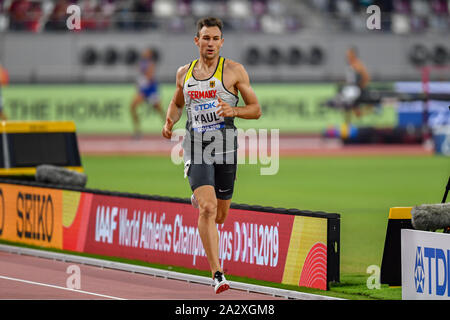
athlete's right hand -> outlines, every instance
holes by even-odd
[[[163,137],[168,138],[166,139],[171,139],[172,133],[172,129],[174,124],[172,120],[169,118],[167,118],[164,126],[162,130],[162,133]]]

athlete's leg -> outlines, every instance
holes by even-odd
[[[216,271],[223,272],[220,266],[218,249],[219,241],[219,237],[216,225],[217,207],[217,201],[214,188],[212,185],[202,185],[194,190],[194,194],[198,202],[199,207],[198,228],[200,237],[207,256],[207,257],[213,277]]]
[[[215,165],[203,163],[199,164],[193,163],[188,166],[187,171],[187,175],[199,210],[198,225],[199,234],[205,251],[215,285],[214,289],[216,293],[223,292],[229,288],[229,283],[225,278],[219,260],[219,237],[216,224],[218,211],[218,202],[220,202],[220,207],[226,209],[223,201],[219,201],[216,197],[217,190],[215,188]],[[221,216],[226,216],[228,211],[221,210]]]
[[[137,107],[138,109],[139,105],[143,103],[145,99],[143,95],[141,93],[137,93],[133,98],[133,99],[130,106],[130,111],[132,118],[133,124],[134,134],[139,134],[140,132],[140,121],[139,116],[137,112]]]
[[[5,121],[7,120],[7,117],[3,109],[3,98],[0,90],[0,120]]]
[[[222,224],[224,223],[226,219],[230,208],[231,200],[231,199],[226,200],[218,199],[217,200],[217,213],[215,221],[218,224]]]
[[[217,200],[217,210],[216,223],[220,224],[224,223],[227,217],[230,207],[232,197],[234,190],[234,186],[236,178],[237,165],[238,164],[234,163],[228,164],[226,163],[222,164],[215,164],[215,189]],[[235,156],[237,157],[237,153]]]

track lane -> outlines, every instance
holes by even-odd
[[[340,139],[335,139],[325,138],[320,135],[280,135],[277,145],[280,156],[372,156],[415,155],[430,156],[434,154],[433,149],[429,146],[418,144],[366,144],[344,145]],[[77,135],[79,151],[83,155],[144,155],[165,156],[170,158],[173,148],[181,142],[168,140],[159,135],[150,134],[143,136],[137,140],[125,135]],[[252,152],[258,152],[258,150],[251,149],[247,142],[241,146],[245,149],[245,154]],[[267,146],[267,152],[271,154],[271,142],[268,137]]]
[[[10,253],[0,252],[0,299],[33,299],[46,300],[50,299],[77,300],[117,299],[146,300],[279,300],[283,298],[255,293],[249,293],[239,290],[231,289],[218,295],[215,294],[212,286],[171,279],[167,279],[141,274],[92,266],[75,264],[80,268],[80,290],[72,289],[67,289],[66,283],[73,274],[67,273],[67,269],[72,263]]]

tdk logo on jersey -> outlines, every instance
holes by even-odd
[[[212,102],[206,103],[198,105],[196,105],[194,109],[196,110],[194,111],[200,111],[207,110],[213,108],[217,107],[216,106],[216,101],[214,101]]]
[[[216,98],[217,90],[209,90],[205,91],[194,90],[186,92],[189,94],[189,95],[191,99],[211,99]]]
[[[443,296],[446,294],[450,298],[450,250],[444,250],[440,248],[421,247],[417,245],[414,270],[414,276],[415,288],[417,293],[432,295]]]

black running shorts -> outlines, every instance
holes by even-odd
[[[236,176],[237,166],[236,156],[237,152],[235,151],[235,160],[231,163],[226,163],[225,161],[222,163],[191,163],[187,169],[187,175],[192,192],[199,187],[205,185],[210,185],[214,187],[217,199],[228,200],[232,198]]]

